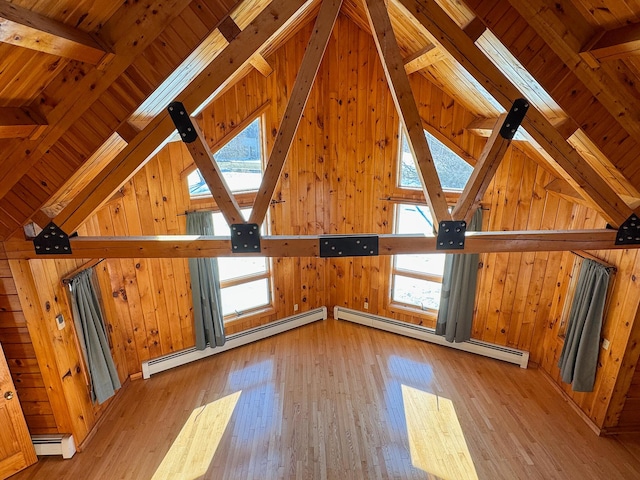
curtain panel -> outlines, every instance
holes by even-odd
[[[600,339],[604,310],[610,277],[609,269],[596,261],[585,259],[582,264],[572,302],[563,347],[558,364],[563,382],[572,384],[573,391],[582,392],[591,392],[594,386],[600,343]]]
[[[93,269],[88,269],[78,274],[70,280],[70,285],[74,322],[80,345],[89,370],[92,400],[102,403],[113,395],[121,386],[109,346],[102,312],[93,278]]]
[[[196,348],[201,351],[208,346],[212,347],[225,345],[225,336],[220,291],[220,286],[217,260],[213,258],[189,258],[189,265],[192,293]],[[213,218],[211,212],[195,212],[187,214],[187,235],[214,235]]]
[[[479,259],[479,254],[446,254],[440,301],[436,326],[436,334],[445,337],[448,342],[463,342],[470,339],[475,301]],[[482,226],[482,216],[481,209],[478,209],[473,216],[467,228],[468,231],[480,231]]]

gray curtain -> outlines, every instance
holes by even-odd
[[[444,336],[448,342],[463,342],[469,340],[471,336],[471,332],[476,291],[479,258],[479,254],[446,254],[439,309],[436,327],[436,334]],[[482,216],[481,209],[478,209],[467,227],[468,231],[477,231],[481,229],[482,223]]]
[[[78,336],[80,345],[89,370],[91,386],[92,400],[101,403],[110,398],[121,385],[118,376],[111,354],[107,337],[102,313],[93,279],[93,269],[89,269],[80,273],[71,279],[70,284],[74,322]]]
[[[212,347],[225,345],[225,335],[221,303],[218,264],[216,258],[189,258],[189,264],[192,292],[196,342],[196,348],[201,351],[208,346]],[[214,235],[213,220],[211,212],[195,212],[187,214],[187,235]]]
[[[600,338],[604,309],[610,276],[608,268],[595,261],[584,258],[580,271],[569,316],[566,335],[558,366],[564,383],[573,383],[573,390],[579,392],[589,392],[593,390],[600,343]]]

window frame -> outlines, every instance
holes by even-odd
[[[242,128],[238,127],[232,132],[227,140],[212,152],[213,156],[231,142],[255,121],[259,122],[258,128],[259,134],[261,175],[264,175],[265,166],[268,160],[265,155],[267,151],[267,137],[265,129],[266,125],[266,112],[263,110],[241,122]],[[182,172],[181,176],[186,184],[187,194],[191,202],[204,202],[212,200],[214,195],[210,192],[202,194],[192,195],[190,189],[188,177],[199,169],[195,163]],[[230,190],[231,195],[244,197],[251,196],[255,197],[259,189],[259,185],[256,189],[246,189],[234,191]]]
[[[274,311],[273,278],[273,267],[271,257],[257,256],[265,260],[265,270],[251,274],[243,275],[224,280],[220,280],[220,294],[222,297],[222,291],[226,288],[238,286],[260,280],[267,279],[267,303],[243,310],[234,310],[234,312],[223,315],[223,323],[226,324],[236,320],[239,320],[257,313],[262,313]],[[270,222],[266,221],[262,224],[261,235],[264,235],[268,228]],[[211,215],[222,214],[219,208],[211,211]],[[240,208],[243,215],[251,208]],[[236,257],[239,258],[248,258],[246,257]]]
[[[426,273],[400,268],[397,265],[398,255],[392,255],[390,271],[390,279],[389,300],[391,309],[397,308],[415,313],[425,314],[430,317],[437,317],[438,310],[425,306],[403,302],[394,298],[394,294],[397,276],[432,282],[442,284],[443,274],[438,275],[431,273]],[[415,204],[415,202],[402,202],[400,201],[395,204],[394,210],[393,233],[397,233],[399,228],[400,214],[400,210],[403,206]],[[445,255],[443,254],[422,254],[425,255]],[[421,206],[429,207],[421,204]]]

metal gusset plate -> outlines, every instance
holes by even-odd
[[[636,245],[640,244],[640,220],[636,214],[632,214],[619,228],[615,243],[617,245]]]
[[[436,249],[439,250],[453,250],[451,249],[463,250],[465,242],[465,235],[467,224],[463,219],[462,221],[443,221],[439,222],[439,228],[437,238]]]
[[[170,104],[167,109],[171,118],[172,119],[183,142],[187,143],[191,143],[197,139],[197,133],[192,122],[190,117],[182,103],[177,101]]]
[[[244,224],[231,224],[231,237],[232,253],[255,253],[261,251],[260,240],[260,234],[259,225],[252,223],[248,223]]]
[[[357,236],[345,235],[328,235],[320,237],[320,257],[324,258],[331,257],[371,256],[377,256],[379,247],[378,244],[378,236],[374,235],[361,235]]]
[[[513,139],[518,128],[521,124],[529,107],[529,102],[525,99],[516,99],[514,102],[504,121],[499,133],[505,139],[509,140]]]
[[[33,240],[35,251],[35,253],[40,255],[61,254],[68,254],[72,253],[69,236],[51,221]]]

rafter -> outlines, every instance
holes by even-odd
[[[0,108],[0,138],[23,138],[36,136],[47,126],[46,121],[37,116],[32,112],[22,108],[8,107]]]
[[[517,11],[570,69],[628,133],[635,138],[640,138],[640,124],[637,120],[637,113],[640,109],[640,98],[637,93],[630,92],[628,88],[628,78],[623,67],[613,62],[604,62],[596,69],[583,60],[579,52],[587,40],[578,32],[593,31],[592,27],[570,0],[557,0],[552,6],[544,0],[501,0],[504,9],[510,6]]]
[[[273,73],[273,69],[268,62],[261,54],[257,53],[251,58],[250,63],[253,67],[257,70],[265,77],[269,76]]]
[[[404,59],[404,65],[406,73],[410,74],[425,68],[446,58],[442,51],[434,45],[430,45]]]
[[[297,76],[271,153],[269,157],[251,214],[250,223],[262,224],[269,206],[283,167],[301,118],[330,36],[342,4],[342,0],[323,0]]]
[[[396,109],[407,133],[408,143],[416,161],[417,170],[420,177],[425,195],[434,219],[434,225],[442,221],[451,219],[441,185],[429,147],[423,131],[422,123],[417,106],[401,56],[400,50],[392,27],[388,12],[383,0],[365,0],[364,5],[369,23]]]
[[[499,117],[475,167],[452,213],[453,220],[465,220],[469,221],[473,213],[473,208],[479,204],[511,142],[500,135],[500,130],[507,115],[506,113]]]
[[[434,0],[397,0],[400,5],[410,17],[414,18],[430,35],[434,41],[438,43],[483,86],[505,109],[509,108],[515,99],[523,96],[516,86],[495,66]],[[606,219],[613,225],[621,225],[633,212],[620,197],[598,174],[567,142],[541,112],[532,105],[527,114],[522,125],[535,140],[557,163],[574,185],[589,198],[593,206],[602,212]]]
[[[310,5],[312,0],[275,0],[252,21],[193,81],[178,98],[189,111],[194,111],[229,84],[234,75],[246,65],[251,57]],[[154,118],[112,162],[85,188],[78,194],[56,218],[56,222],[64,231],[72,232],[114,192],[124,184],[174,131],[175,127],[167,113],[163,112]]]
[[[185,143],[198,168],[208,186],[215,201],[226,221],[228,225],[246,223],[239,206],[236,200],[230,190],[215,160],[197,123],[192,121],[193,128],[197,135],[195,142]]]
[[[182,0],[152,0],[148,2],[143,2],[126,5],[117,11],[102,28],[103,32],[122,31],[122,24],[127,25],[148,14],[149,8],[157,9],[156,17],[147,30],[143,38],[139,36],[138,30],[130,28],[120,34],[114,44],[114,51],[123,52],[116,56],[101,70],[91,69],[74,83],[73,91],[63,97],[47,115],[48,122],[56,128],[47,128],[45,133],[37,141],[22,139],[17,139],[7,145],[0,152],[0,163],[3,167],[0,171],[0,198],[4,197],[11,189],[42,157],[49,148],[57,142],[60,138],[91,106],[113,82],[117,78],[129,67],[137,56],[161,33],[164,26],[183,11],[190,3]]]
[[[606,61],[624,58],[631,55],[636,55],[640,54],[640,23],[634,23],[622,27],[606,31],[600,32],[594,36],[580,52],[582,58],[595,68],[599,65],[598,61]],[[596,63],[591,63],[592,59],[596,59]]]
[[[170,235],[166,236],[120,237],[75,237],[70,239],[72,255],[36,255],[32,241],[10,240],[4,243],[8,259],[60,258],[185,258],[208,257],[238,257],[232,250],[229,237]],[[626,249],[630,245],[615,245],[616,230],[600,230],[467,232],[464,253],[552,251]],[[321,236],[266,236],[261,239],[261,252],[257,254],[243,254],[239,256],[294,257],[318,257]],[[422,235],[379,235],[379,255],[433,253],[460,253],[460,251],[436,250],[436,238]]]
[[[0,41],[21,47],[51,54],[95,65],[107,60],[114,55],[98,36],[82,31],[38,14],[17,5],[2,1],[0,5]]]

